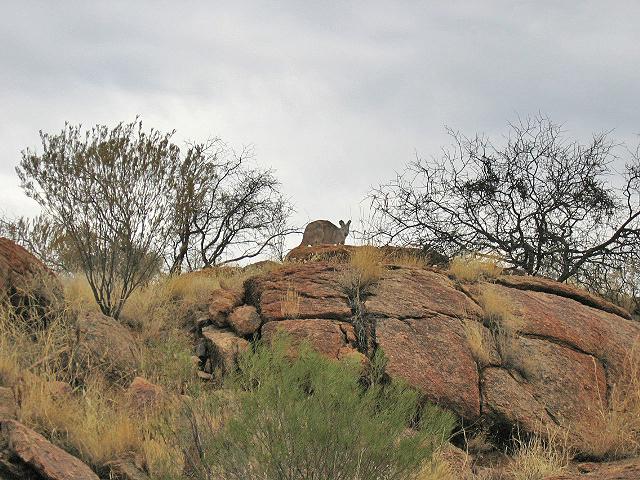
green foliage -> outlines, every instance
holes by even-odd
[[[420,406],[418,393],[399,383],[382,384],[371,382],[369,388],[362,383],[357,363],[330,361],[303,347],[294,360],[290,355],[290,346],[285,339],[277,339],[270,348],[261,345],[241,357],[238,373],[230,377],[226,386],[230,391],[232,408],[217,409],[228,413],[216,416],[220,424],[211,429],[213,424],[191,416],[191,429],[199,436],[200,461],[198,477],[203,478],[296,480],[301,479],[401,479],[412,478],[450,434],[455,422],[454,416],[432,405]]]
[[[141,122],[137,119],[129,124],[122,123],[112,128],[99,125],[87,130],[67,124],[58,135],[41,132],[42,154],[28,148],[22,152],[22,159],[16,170],[25,193],[39,203],[52,225],[63,232],[61,237],[74,253],[75,258],[87,278],[97,303],[104,314],[118,318],[125,302],[134,290],[149,281],[160,267],[161,240],[166,237],[173,200],[173,185],[179,162],[179,148],[171,142],[173,132],[164,134],[154,130],[144,131]]]
[[[143,350],[141,372],[144,377],[173,391],[193,393],[193,389],[197,388],[199,381],[196,376],[196,367],[191,359],[192,344],[186,333],[178,329],[171,329],[154,338],[147,339]]]

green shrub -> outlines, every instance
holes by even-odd
[[[276,340],[270,348],[259,344],[255,350],[241,356],[239,373],[230,377],[226,385],[226,401],[188,409],[189,429],[197,445],[190,451],[196,452],[197,462],[191,460],[193,474],[200,478],[296,480],[301,479],[412,479],[449,436],[455,423],[453,415],[431,405],[420,406],[419,395],[413,390],[398,383],[372,384],[367,388],[361,380],[357,363],[329,361],[304,347],[293,360],[288,342],[282,338]],[[203,408],[217,411],[216,416],[203,413]]]

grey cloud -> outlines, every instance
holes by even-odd
[[[421,156],[435,154],[448,142],[442,126],[449,125],[468,133],[479,131],[499,135],[516,115],[544,112],[582,138],[593,131],[614,129],[619,140],[634,141],[638,131],[640,60],[637,2],[554,1],[504,2],[225,2],[19,2],[3,5],[0,20],[0,140],[0,203],[20,213],[23,205],[12,170],[21,149],[38,144],[37,130],[59,130],[65,120],[90,124],[129,120],[139,112],[148,126],[178,130],[178,139],[220,136],[234,145],[254,144],[258,163],[276,168],[286,191],[299,208],[298,220],[359,216],[360,202],[370,186],[388,179],[418,152]]]

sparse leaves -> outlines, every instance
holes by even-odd
[[[640,248],[640,210],[639,181],[640,163],[637,152],[630,152],[623,184],[618,186],[611,183],[615,146],[606,133],[598,134],[587,144],[568,140],[561,127],[544,117],[538,116],[511,124],[507,135],[500,145],[484,136],[467,137],[449,129],[453,145],[438,159],[416,159],[393,181],[374,190],[370,195],[373,213],[370,222],[368,236],[387,243],[398,243],[435,248],[452,255],[463,252],[498,253],[507,262],[531,275],[548,275],[563,281],[575,276],[590,265],[605,264],[613,258],[627,258]]]
[[[86,275],[96,299],[103,313],[117,318],[126,300],[133,290],[150,279],[160,266],[158,240],[164,237],[170,219],[173,184],[179,164],[179,148],[170,142],[173,133],[163,134],[155,130],[147,132],[142,129],[142,123],[137,120],[128,124],[119,124],[111,129],[105,126],[97,126],[85,131],[79,126],[66,125],[60,134],[41,133],[43,152],[39,155],[30,149],[24,150],[21,163],[16,169],[25,192],[39,203],[54,223],[64,229],[64,236],[73,249],[79,264]]]

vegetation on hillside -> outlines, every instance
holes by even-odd
[[[188,144],[183,150],[172,141],[174,132],[163,133],[153,129],[146,131],[138,119],[130,123],[121,123],[112,128],[99,125],[86,130],[67,124],[58,135],[41,132],[42,152],[26,148],[16,169],[25,193],[40,204],[44,215],[34,219],[2,220],[3,233],[25,244],[56,269],[69,272],[82,271],[86,276],[96,301],[103,313],[118,318],[132,292],[146,284],[162,269],[174,273],[249,259],[281,247],[281,238],[294,230],[287,224],[293,208],[279,191],[279,184],[272,171],[252,166],[250,150],[235,154],[218,139],[205,142]]]
[[[226,379],[221,387],[198,380],[191,359],[193,344],[184,327],[193,309],[205,305],[210,291],[221,285],[242,282],[245,272],[221,269],[219,273],[191,274],[155,280],[154,284],[135,292],[120,318],[129,323],[143,352],[139,373],[168,392],[162,403],[150,410],[141,411],[122,388],[107,381],[98,367],[79,376],[66,366],[74,351],[73,317],[82,311],[96,310],[89,286],[81,276],[65,280],[67,304],[46,330],[23,329],[7,304],[0,317],[0,386],[12,387],[18,399],[18,419],[87,463],[98,472],[107,476],[113,459],[135,457],[155,479],[196,478],[284,478],[409,479],[432,463],[433,454],[449,437],[457,421],[451,414],[421,402],[417,392],[399,383],[383,381],[384,360],[379,354],[369,372],[376,372],[375,378],[362,372],[360,363],[329,361],[302,346],[295,359],[285,337],[274,341],[273,348],[259,343],[241,358],[238,371]],[[63,391],[57,381],[73,387],[71,392]]]
[[[637,308],[640,241],[640,156],[632,151],[621,191],[606,183],[613,146],[603,134],[588,145],[564,141],[562,129],[541,117],[514,126],[504,148],[453,133],[458,149],[440,161],[414,163],[406,175],[372,193],[374,211],[371,238],[413,244],[423,250],[341,247],[320,258],[342,263],[338,285],[350,306],[356,347],[364,355],[340,361],[325,359],[303,345],[295,351],[283,336],[267,346],[255,337],[233,373],[207,382],[197,376],[200,357],[194,357],[193,327],[207,308],[212,290],[239,285],[262,267],[246,271],[232,264],[270,251],[280,259],[292,207],[282,195],[273,172],[248,166],[247,152],[236,155],[217,140],[187,146],[183,151],[172,142],[173,132],[143,131],[140,121],[86,130],[68,125],[57,135],[41,133],[43,152],[25,151],[18,170],[25,192],[40,203],[44,213],[36,218],[1,221],[2,231],[31,249],[59,274],[65,288],[65,302],[38,322],[39,310],[17,312],[11,303],[0,304],[0,386],[10,387],[17,401],[17,418],[109,478],[113,460],[131,458],[154,479],[411,479],[434,480],[454,475],[440,455],[459,422],[453,415],[425,402],[416,391],[385,376],[384,352],[376,345],[375,323],[364,305],[390,270],[404,266],[412,274],[428,265],[426,251],[455,254],[445,271],[454,286],[473,299],[480,314],[462,320],[462,334],[479,371],[487,367],[502,368],[526,380],[530,367],[518,344],[523,324],[492,282],[508,267],[584,285],[631,310]],[[592,419],[596,432],[589,445],[572,445],[568,435],[530,435],[506,445],[512,458],[504,472],[508,479],[536,479],[565,470],[575,450],[594,459],[616,459],[640,455],[640,358],[634,349],[621,372],[607,372],[608,392]],[[141,354],[135,372],[162,389],[162,399],[151,409],[141,408],[97,366],[78,372],[76,318],[85,313],[99,311],[120,321],[133,335]],[[281,317],[298,320],[303,296],[292,283],[280,299]]]
[[[595,134],[590,142],[584,143],[569,138],[561,126],[542,116],[512,122],[502,142],[496,142],[480,134],[469,137],[449,129],[452,146],[445,150],[441,158],[417,159],[392,181],[376,188],[370,193],[371,215],[368,221],[366,237],[377,242],[410,245],[438,250],[452,257],[462,253],[498,254],[509,266],[518,268],[530,275],[544,275],[563,281],[571,279],[606,296],[636,295],[638,282],[637,267],[640,253],[640,146],[634,150],[618,146],[606,133]],[[618,156],[624,156],[626,163],[624,170],[618,174]]]

